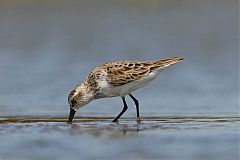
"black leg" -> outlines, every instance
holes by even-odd
[[[112,122],[117,122],[118,120],[122,115],[128,108],[127,104],[125,100],[125,97],[122,97],[122,98],[124,105],[123,109],[120,113]]]
[[[137,99],[131,94],[128,95],[133,99],[133,100],[136,106],[137,116],[137,122],[138,122],[142,121],[140,120],[139,111],[139,103]]]

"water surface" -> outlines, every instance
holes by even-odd
[[[141,123],[137,124],[134,118],[121,119],[118,123],[111,123],[112,117],[77,117],[72,125],[67,125],[65,117],[22,117],[0,118],[0,134],[1,146],[0,154],[2,159],[73,159],[77,158],[94,159],[157,159],[161,158],[166,159],[218,159],[222,160],[229,159],[238,159],[239,139],[239,133],[240,117],[172,117],[164,116],[162,117],[143,117]]]
[[[29,0],[19,1],[0,1],[0,143],[0,160],[15,160],[38,159],[54,160],[79,159],[150,159],[182,160],[239,160],[239,31],[239,12],[237,0],[125,0],[118,1],[106,0],[53,0],[49,1]],[[70,90],[83,80],[93,67],[109,61],[123,60],[144,61],[155,60],[180,55],[184,60],[161,73],[155,81],[147,86],[133,93],[140,103],[140,114],[143,122],[137,126],[135,119],[136,113],[134,104],[130,98],[126,98],[129,108],[118,124],[110,122],[123,108],[121,98],[99,99],[78,110],[73,125],[67,125],[66,121],[69,111],[67,97]]]

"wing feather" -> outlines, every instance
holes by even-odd
[[[141,80],[147,75],[151,72],[156,71],[154,70],[160,71],[171,65],[176,63],[182,60],[182,58],[178,57],[171,57],[171,58],[159,60],[157,61],[142,62],[128,61],[122,61],[106,63],[102,66],[105,70],[107,73],[107,77],[110,84],[114,86],[120,86],[129,83],[133,81]]]
[[[109,63],[107,68],[107,76],[110,84],[116,86],[120,86],[129,83],[133,81],[140,80],[146,76],[150,71],[150,68],[145,66],[146,63],[147,65],[147,62],[138,62],[124,61],[120,61],[122,62],[113,63]]]

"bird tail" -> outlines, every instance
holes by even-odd
[[[158,71],[159,72],[174,64],[175,64],[183,60],[183,58],[179,57],[170,57],[172,58],[163,59],[156,61],[153,62],[151,67],[150,68],[150,72],[154,71]]]
[[[174,64],[179,62],[183,60],[183,58],[179,57],[173,57],[169,58],[156,61],[155,63],[158,65],[166,66],[166,67]]]

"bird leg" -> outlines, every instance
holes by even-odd
[[[137,99],[131,94],[128,95],[133,99],[133,100],[136,106],[137,116],[137,123],[139,124],[141,122],[139,114],[139,103]]]
[[[122,115],[128,108],[125,98],[126,97],[122,97],[123,102],[124,106],[122,111],[120,113],[112,122],[117,122],[118,120]]]

